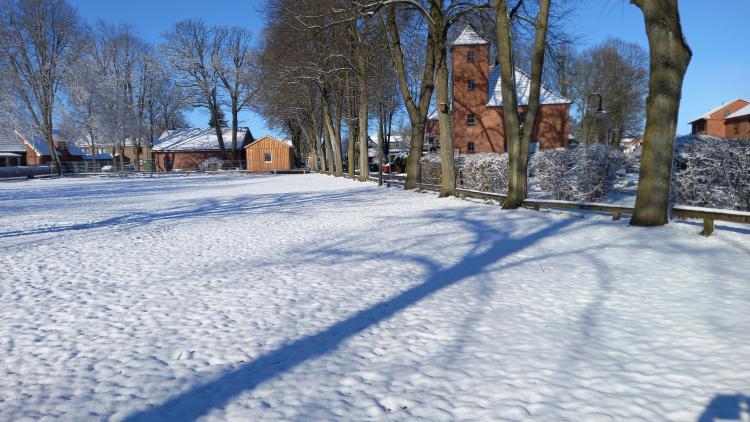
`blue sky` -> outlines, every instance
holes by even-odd
[[[748,35],[747,26],[750,21],[750,0],[717,0],[713,3],[702,0],[680,0],[680,9],[684,31],[694,54],[685,81],[677,133],[689,133],[688,122],[720,104],[739,98],[750,99],[750,54],[747,48]],[[131,23],[144,39],[156,44],[160,42],[162,33],[178,21],[189,18],[200,18],[208,24],[239,25],[251,30],[257,40],[263,25],[262,0],[127,0],[71,0],[83,17],[90,22],[100,19],[113,23]],[[576,12],[570,19],[570,28],[582,40],[579,49],[598,43],[609,37],[617,37],[648,47],[641,12],[626,0],[571,0],[570,4],[576,7]],[[242,113],[243,124],[250,127],[255,137],[275,133],[267,128],[263,120],[252,113]],[[200,109],[188,114],[189,122],[195,126],[207,126],[208,115]]]

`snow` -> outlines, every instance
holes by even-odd
[[[153,151],[206,151],[219,150],[220,148],[214,128],[185,128],[183,129],[169,130],[164,132],[157,141],[154,142]],[[239,128],[237,133],[238,145],[241,146],[249,129],[245,128]],[[231,128],[224,128],[222,134],[225,145],[229,146],[231,142]]]
[[[748,104],[734,113],[731,114],[726,117],[725,120],[741,117],[746,116],[750,116],[750,104]]]
[[[488,44],[488,42],[475,31],[472,27],[467,25],[452,44],[453,45],[477,45]]]
[[[0,184],[0,354],[0,421],[45,418],[71,420],[266,420],[697,420],[735,414],[748,419],[747,395],[750,390],[750,259],[750,229],[721,226],[710,239],[697,235],[701,222],[676,222],[660,228],[636,228],[604,216],[502,209],[495,206],[317,175],[241,176],[220,175],[141,178],[49,179]]]
[[[500,70],[499,65],[495,65],[489,76],[490,97],[486,106],[495,106],[500,107],[503,105],[502,92],[502,85],[500,82]],[[530,77],[522,71],[516,68],[515,73],[517,100],[517,105],[528,105],[531,85]],[[570,104],[571,100],[564,98],[542,85],[540,92],[540,104]]]

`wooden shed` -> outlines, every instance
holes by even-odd
[[[246,146],[247,169],[252,172],[264,172],[282,170],[291,170],[294,166],[294,149],[290,142],[277,139],[270,136],[265,136]]]

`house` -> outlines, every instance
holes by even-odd
[[[22,144],[14,134],[13,136],[0,138],[0,167],[15,166],[21,166],[26,165],[26,150]]]
[[[89,135],[76,141],[76,145],[87,153],[84,159],[88,161],[92,160],[93,154],[96,153],[97,157],[97,161],[105,162],[112,161],[120,155],[120,149],[122,150],[123,160],[126,164],[134,163],[137,156],[140,161],[141,167],[145,166],[151,158],[148,142],[144,142],[138,145],[128,138],[122,147],[116,147],[112,141],[98,143],[92,148]],[[137,153],[140,147],[140,154]]]
[[[165,131],[153,144],[153,153],[157,171],[188,170],[197,170],[203,161],[209,158],[229,158],[231,146],[231,128],[224,128],[222,132],[227,157],[222,155],[219,143],[214,128],[184,128]],[[253,141],[252,135],[248,127],[238,128],[237,139],[237,145],[240,156],[240,160],[244,160],[244,147]]]
[[[454,148],[461,153],[490,152],[504,153],[507,149],[504,133],[503,105],[499,64],[491,66],[489,60],[489,44],[468,25],[451,45],[452,73],[452,116]],[[569,116],[571,101],[558,95],[542,85],[540,96],[540,107],[533,133],[532,148],[548,149],[567,146],[569,133]],[[528,103],[530,88],[530,77],[516,68],[515,75],[519,114],[523,120]]]
[[[706,135],[724,138],[732,138],[734,127],[733,123],[728,134],[725,121],[729,116],[750,105],[749,101],[742,99],[737,99],[727,104],[722,105],[711,110],[702,116],[690,122],[692,129],[691,133],[694,135]]]
[[[750,105],[746,105],[746,106],[735,112],[727,116],[726,117],[724,122],[725,128],[726,138],[742,140],[750,140]]]
[[[253,172],[264,172],[284,170],[291,170],[295,163],[294,148],[291,141],[287,140],[282,140],[269,136],[264,136],[244,147],[247,160],[247,170]]]
[[[621,139],[620,145],[620,149],[623,153],[628,154],[633,153],[636,149],[642,145],[643,139],[641,135],[636,137],[626,137]]]
[[[14,131],[18,139],[22,144],[26,152],[26,159],[27,165],[45,165],[54,161],[51,153],[56,153],[60,161],[65,166],[69,163],[75,163],[82,162],[86,153],[78,147],[75,142],[63,139],[58,131],[53,130],[53,139],[54,151],[50,151],[48,144],[46,140],[38,136],[28,137],[18,131]]]
[[[425,153],[438,151],[439,147],[439,141],[440,131],[439,126],[438,115],[437,110],[433,110],[432,112],[428,114],[426,123],[425,128],[425,139],[423,145],[423,152]]]

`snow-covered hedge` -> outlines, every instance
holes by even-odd
[[[0,167],[0,178],[25,177],[30,177],[42,175],[48,175],[53,173],[53,170],[51,166],[45,166],[42,165],[38,166],[18,166]]]
[[[477,154],[461,155],[457,157],[457,164],[459,171],[459,181],[462,188],[486,192],[499,193],[506,193],[508,185],[508,154],[486,153],[479,153]]]
[[[672,186],[673,199],[675,204],[727,209],[750,210],[750,141],[731,141],[703,136],[688,136],[677,139]]]
[[[212,157],[202,161],[199,166],[200,170],[205,172],[208,171],[216,171],[221,170],[225,161],[221,159],[216,157]]]
[[[440,164],[441,162],[439,153],[429,153],[422,156],[420,160],[421,170],[421,183],[426,184],[440,184],[441,178],[441,169]]]
[[[572,148],[560,148],[541,151],[537,153],[532,157],[530,165],[542,190],[557,199],[564,200],[578,200],[591,201],[600,199],[610,190],[617,177],[617,172],[624,167],[625,156],[620,151],[604,145],[583,145]]]

